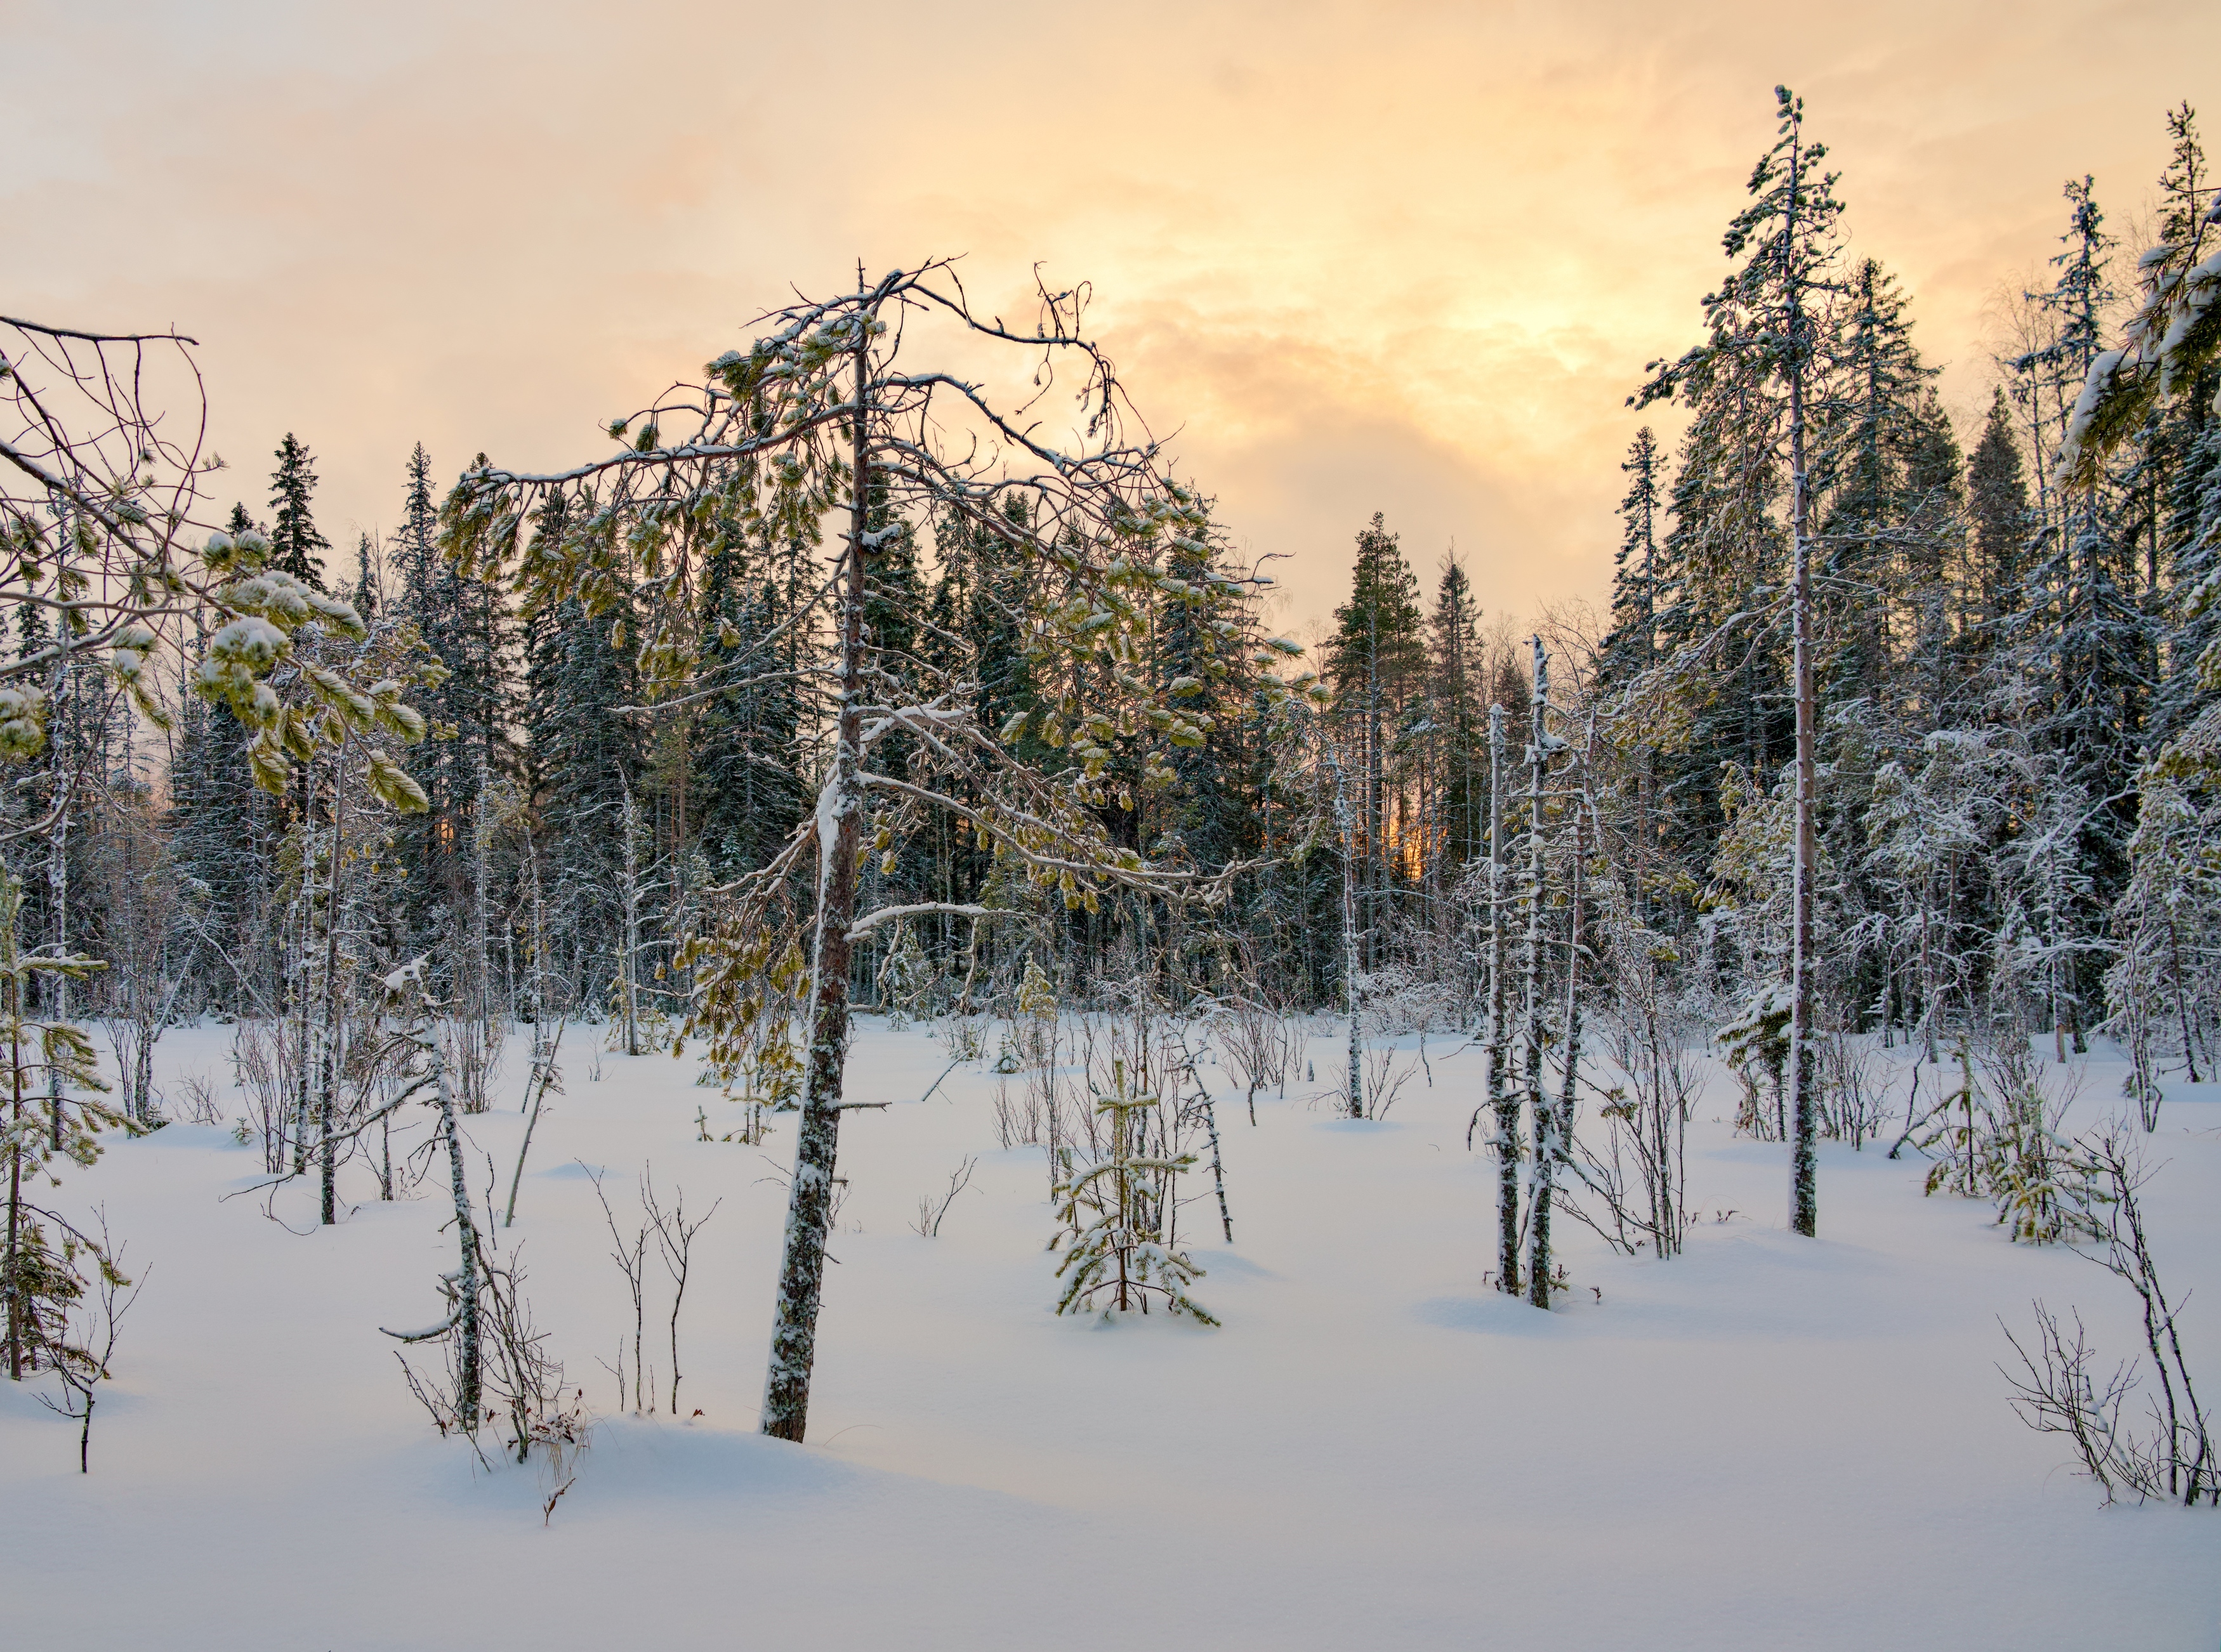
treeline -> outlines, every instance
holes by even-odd
[[[1792,407],[1759,239],[1705,312],[1709,343],[1636,389],[1686,415],[1673,438],[1643,428],[1628,451],[1617,568],[1602,635],[1559,620],[1539,628],[1556,669],[1551,737],[1577,747],[1594,876],[1624,882],[1632,918],[1660,939],[1692,1021],[1767,1020],[1792,972],[1797,702],[1792,602],[1801,488],[1809,555],[1815,799],[1811,929],[1824,1025],[1943,1044],[2007,1019],[2077,1047],[2101,1025],[2129,1033],[2143,1061],[2211,1069],[2216,958],[2206,775],[2197,757],[2221,477],[2210,363],[2117,440],[2093,477],[2061,479],[2078,396],[2132,303],[2134,275],[2087,179],[2071,182],[2052,279],[2024,296],[1984,416],[1957,429],[1915,342],[1910,297],[1880,263],[1843,251],[1831,175],[1812,173],[1795,257],[1807,322]],[[694,552],[662,567],[628,549],[640,521],[586,486],[546,491],[494,551],[465,545],[422,446],[401,467],[395,532],[341,558],[315,523],[313,458],[288,435],[263,507],[234,506],[229,538],[266,540],[269,567],[353,604],[365,637],[299,633],[296,661],[398,683],[429,724],[425,740],[370,732],[357,750],[301,751],[274,792],[254,727],[191,689],[222,615],[184,639],[167,730],[150,726],[99,658],[65,656],[53,669],[48,745],[9,800],[17,819],[59,815],[24,865],[26,942],[109,959],[77,1007],[148,1024],[205,1012],[278,1020],[329,991],[323,971],[370,979],[426,954],[437,992],[504,1020],[583,1015],[616,1023],[623,1048],[663,1045],[695,1006],[699,947],[729,894],[806,838],[831,751],[839,695],[811,664],[829,641],[825,515],[804,502],[693,521]],[[1048,659],[1031,645],[1044,595],[1016,493],[1006,533],[961,514],[899,510],[879,491],[863,633],[889,697],[949,692],[1045,776],[1089,770],[1107,841],[1213,885],[1209,905],[1157,893],[1024,884],[952,810],[925,805],[885,824],[862,869],[864,907],[920,908],[862,937],[849,967],[857,1001],[917,1013],[1009,1005],[1031,967],[1070,1001],[1148,973],[1177,994],[1253,994],[1292,1008],[1342,1005],[1352,985],[1373,1019],[1473,1025],[1485,1013],[1491,833],[1516,858],[1534,670],[1527,639],[1485,618],[1467,570],[1450,558],[1423,586],[1384,515],[1359,530],[1352,585],[1318,658],[1320,723],[1291,723],[1271,692],[1258,583],[1207,525],[1172,546],[1163,572],[1183,593],[1134,661]],[[2207,240],[2211,186],[2188,107],[2170,114],[2157,234],[2170,246]],[[1087,732],[1136,676],[1182,709],[1185,732],[1114,742]],[[368,759],[405,767],[429,807],[399,816],[372,806]],[[53,602],[19,602],[18,658],[53,646]],[[980,926],[961,909],[1017,905],[1027,921]],[[1344,960],[1338,911],[1347,873],[1356,959]],[[789,854],[795,899],[814,873]],[[1511,744],[1491,755],[1492,706]]]

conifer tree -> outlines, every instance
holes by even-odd
[[[1417,581],[1380,512],[1359,533],[1350,597],[1336,610],[1336,628],[1327,645],[1325,671],[1337,695],[1337,715],[1355,731],[1363,888],[1367,895],[1362,927],[1367,960],[1380,957],[1393,877],[1391,840],[1398,827],[1398,800],[1391,790],[1390,745],[1405,705],[1421,681],[1427,663]]]
[[[769,863],[786,840],[806,807],[807,789],[801,775],[802,704],[791,676],[784,670],[762,671],[760,662],[780,659],[776,634],[789,620],[781,585],[761,546],[751,546],[744,534],[735,531],[704,558],[702,676],[713,687],[696,716],[689,739],[697,826],[710,874],[720,881],[741,876]]]
[[[2017,614],[2029,550],[2036,526],[2028,488],[2022,452],[2002,385],[1994,390],[1981,435],[1968,462],[1968,490],[1972,533],[1967,629],[1971,668],[1977,669],[2003,639],[2008,622]]]
[[[1487,754],[1485,711],[1486,650],[1480,635],[1480,613],[1467,570],[1454,555],[1446,559],[1430,620],[1432,671],[1427,718],[1433,732],[1436,770],[1425,787],[1440,798],[1441,818],[1432,831],[1430,861],[1436,875],[1436,893],[1485,853],[1487,833]]]
[[[1732,221],[1723,244],[1729,258],[1742,260],[1705,305],[1711,338],[1674,364],[1658,363],[1637,401],[1643,404],[1703,388],[1728,363],[1752,375],[1755,387],[1776,399],[1779,450],[1787,469],[1791,554],[1787,606],[1792,641],[1795,751],[1790,970],[1791,1226],[1808,1237],[1817,1231],[1815,1160],[1817,1075],[1811,1043],[1814,1028],[1813,872],[1817,847],[1817,622],[1813,588],[1816,496],[1820,477],[1817,444],[1836,415],[1828,402],[1836,343],[1829,327],[1829,307],[1844,287],[1838,265],[1837,227],[1842,209],[1834,194],[1836,175],[1822,169],[1827,148],[1805,136],[1803,104],[1784,87],[1777,87],[1778,141],[1760,160],[1749,182],[1750,204]]]
[[[272,527],[270,533],[272,566],[316,591],[323,591],[322,552],[332,547],[314,521],[311,502],[317,482],[310,450],[288,431],[275,454],[278,464],[272,481]]]
[[[528,586],[525,595],[527,687],[524,718],[547,912],[547,946],[573,1005],[598,1008],[613,1003],[623,929],[622,899],[625,798],[641,786],[645,754],[638,726],[618,710],[640,698],[628,635],[635,634],[636,619],[625,592],[606,593],[602,605],[591,606],[579,596]],[[556,491],[541,502],[534,539],[553,547],[566,539],[581,502]]]

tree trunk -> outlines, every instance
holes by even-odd
[[[1530,1302],[1542,1308],[1548,1307],[1551,1196],[1557,1150],[1544,1071],[1545,1009],[1542,990],[1542,929],[1546,874],[1544,783],[1548,769],[1548,656],[1537,637],[1531,641],[1535,682],[1528,759],[1530,770],[1524,974],[1525,1046],[1523,1082],[1533,1138],[1527,1283]]]
[[[1575,806],[1572,857],[1567,874],[1569,917],[1561,1045],[1561,1092],[1549,1131],[1548,1173],[1539,1181],[1535,1221],[1536,1255],[1530,1274],[1535,1305],[1548,1309],[1549,1284],[1547,1250],[1550,1209],[1557,1166],[1569,1158],[1583,1036],[1579,994],[1581,952],[1584,943],[1582,913],[1587,777],[1585,762],[1581,797]],[[1538,1168],[1544,1148],[1538,1131]]]
[[[1522,1158],[1519,1097],[1510,1083],[1511,1024],[1509,1019],[1510,999],[1506,977],[1503,835],[1504,820],[1500,780],[1505,757],[1505,708],[1497,703],[1489,711],[1489,849],[1488,888],[1490,932],[1488,958],[1489,1029],[1486,1080],[1489,1102],[1494,1113],[1495,1149],[1498,1157],[1498,1288],[1514,1296],[1520,1292],[1519,1183]]]
[[[340,798],[343,787],[343,765],[338,754],[334,755],[333,816],[328,847],[323,916],[322,1019],[318,1030],[315,1063],[320,1163],[320,1221],[328,1226],[335,1222],[335,1180],[336,1149],[333,1133],[336,1070],[337,950],[339,927],[337,918],[340,840]],[[305,883],[314,872],[312,858],[304,877]]]
[[[0,1275],[6,1294],[6,1331],[10,1380],[22,1380],[26,1310],[21,1281],[24,1091],[22,1055],[22,976],[16,970],[16,927],[20,891],[11,886],[0,893],[8,907],[4,914],[5,932],[0,938],[7,946],[9,973],[6,986],[9,1011],[11,1095],[9,1200],[4,1275]]]
[[[1817,706],[1813,657],[1811,521],[1813,488],[1806,455],[1805,370],[1796,364],[1789,374],[1793,531],[1792,610],[1795,714],[1795,792],[1792,904],[1792,1000],[1788,1065],[1791,1097],[1791,1225],[1794,1231],[1810,1237],[1817,1233],[1816,1149],[1817,1080],[1812,1051],[1812,923],[1817,794],[1816,764]],[[1803,182],[1804,152],[1792,147],[1788,244],[1793,247],[1798,231],[1795,211]],[[1800,296],[1792,290],[1790,298],[1797,327],[1805,325]]]
[[[810,1037],[761,1426],[765,1434],[799,1443],[804,1437],[828,1232],[830,1220],[848,1026],[849,968],[865,807],[861,781],[864,683],[863,639],[868,483],[869,333],[859,321],[852,452],[852,496],[841,620],[841,689],[834,764],[816,807],[819,859],[813,944]]]
[[[426,1045],[433,1069],[442,1131],[447,1143],[460,1259],[456,1278],[457,1331],[459,1341],[457,1405],[461,1424],[466,1433],[475,1433],[479,1423],[481,1396],[479,1256],[479,1244],[467,1181],[455,1101],[436,1026],[428,1020]]]
[[[1346,779],[1330,734],[1323,723],[1319,726],[1320,740],[1334,780],[1334,804],[1342,852],[1342,903],[1341,920],[1343,983],[1347,1025],[1347,1104],[1350,1119],[1365,1117],[1359,1011],[1360,941],[1357,918],[1357,861],[1360,847],[1348,798]]]
[[[638,832],[637,809],[629,781],[619,769],[622,790],[623,868],[623,951],[619,975],[623,1048],[629,1057],[639,1056],[636,972],[639,935],[640,881],[638,869]]]

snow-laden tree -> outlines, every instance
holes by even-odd
[[[629,603],[637,617],[622,624],[646,701],[670,705],[775,679],[794,684],[815,717],[816,807],[767,866],[709,895],[714,916],[694,947],[695,1029],[709,1038],[713,1065],[735,1065],[753,1038],[746,973],[767,933],[804,943],[810,964],[802,1103],[762,1424],[765,1432],[798,1441],[804,1432],[843,1099],[850,998],[859,944],[884,926],[934,914],[987,923],[1042,898],[1092,911],[1107,888],[1169,892],[1180,880],[1108,835],[1109,768],[1122,749],[1143,751],[1146,772],[1164,768],[1164,751],[1204,742],[1207,716],[1154,689],[1138,670],[1167,611],[1236,584],[1216,571],[1189,579],[1167,571],[1167,557],[1208,532],[1207,502],[1167,474],[1159,446],[1134,417],[1109,358],[1081,331],[1088,290],[1040,290],[1036,324],[1014,327],[975,309],[949,264],[938,261],[860,283],[854,293],[773,311],[752,346],[720,355],[702,377],[610,427],[617,451],[566,471],[531,477],[482,463],[466,472],[446,507],[447,545],[465,571],[518,551],[529,603],[577,602],[588,622]],[[894,563],[919,528],[950,527],[991,539],[1030,574],[1016,639],[1037,683],[1037,701],[989,727],[978,716],[979,662],[958,649],[948,664],[925,660],[888,627],[891,608],[922,627],[931,616]],[[812,542],[823,521],[839,525],[829,558],[753,651],[723,651],[707,673],[701,643],[703,568],[734,531],[779,543]],[[867,903],[867,857],[885,868],[935,811],[947,814],[998,869],[981,901]],[[1001,346],[1026,353],[1035,377],[1021,412],[1005,412],[984,383],[956,371],[910,365],[905,344],[935,335],[953,350]],[[1052,437],[1033,411],[1060,383],[1077,391],[1076,428]],[[569,500],[561,533],[526,536],[530,517],[559,493]],[[1017,759],[1026,739],[1066,756],[1057,773]]]
[[[25,764],[47,745],[51,687],[66,678],[74,692],[88,670],[123,692],[145,722],[166,731],[175,720],[162,695],[158,657],[180,662],[184,689],[224,711],[244,733],[246,768],[260,788],[283,795],[301,764],[373,727],[405,728],[416,716],[391,678],[367,683],[313,657],[316,638],[365,634],[355,610],[272,563],[273,545],[259,533],[216,531],[202,489],[216,461],[204,449],[205,406],[191,339],[177,334],[102,335],[10,319],[0,321],[0,603],[41,614],[41,643],[0,664],[0,764]],[[33,1053],[23,1000],[31,974],[82,976],[94,963],[62,947],[34,963],[9,944],[13,1099],[8,1125],[11,1176],[19,1186],[28,1157],[50,1171],[66,1159],[91,1163],[92,1132],[119,1119],[83,1094],[93,1084],[81,1035],[66,1023],[38,1028]],[[58,851],[85,775],[79,770],[51,787],[43,807],[0,829],[0,853],[14,858],[27,841]],[[368,756],[364,779],[373,794],[403,808],[422,805],[422,795],[401,767],[381,751]],[[47,1089],[45,1119],[34,1122],[26,1105],[25,1077],[33,1070]],[[15,935],[22,884],[8,869],[5,929]],[[11,1310],[16,1354],[25,1340],[19,1302]],[[11,1237],[19,1237],[18,1206],[11,1204]],[[42,1150],[23,1136],[37,1128]]]
[[[317,482],[311,451],[289,430],[273,455],[278,462],[272,483],[272,567],[318,592],[324,590],[322,552],[331,550],[331,543],[314,521],[312,499]]]
[[[1705,304],[1709,339],[1674,363],[1657,363],[1637,401],[1667,400],[1705,383],[1724,360],[1736,362],[1778,405],[1774,443],[1788,472],[1791,554],[1787,599],[1795,721],[1793,859],[1791,871],[1788,971],[1792,1003],[1788,1059],[1791,1125],[1791,1226],[1808,1237],[1817,1231],[1817,1070],[1813,1057],[1814,1006],[1813,890],[1817,845],[1817,746],[1820,722],[1815,676],[1818,619],[1813,589],[1818,435],[1829,422],[1825,404],[1836,345],[1829,312],[1845,284],[1841,267],[1836,176],[1822,168],[1828,150],[1805,134],[1803,103],[1785,87],[1776,87],[1780,135],[1753,171],[1748,187],[1751,203],[1730,222],[1723,246],[1737,265]]]
[[[2150,411],[2193,388],[2204,369],[2221,360],[2221,196],[2205,174],[2187,105],[2169,118],[2177,153],[2162,182],[2162,237],[2137,260],[2138,298],[2116,347],[2100,350],[2101,339],[2089,338],[2080,375],[2080,387],[2056,454],[2056,475],[2062,483],[2086,487],[2094,483],[2105,455],[2137,431]]]
[[[2130,1045],[2136,1094],[2147,1130],[2157,1122],[2160,1061],[2171,1055],[2193,1083],[2214,1067],[2210,1051],[2221,967],[2221,864],[2212,850],[2221,809],[2195,780],[2155,765],[2139,788],[2139,826],[2130,845],[2132,875],[2111,914],[2116,955],[2105,984],[2112,1020]]]

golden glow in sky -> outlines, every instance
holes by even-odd
[[[2128,232],[2166,159],[2162,109],[2189,98],[2221,153],[2221,8],[2209,3],[1951,5],[1112,4],[417,3],[0,3],[9,90],[0,107],[0,312],[103,330],[172,324],[200,338],[232,496],[265,514],[271,450],[290,428],[319,457],[319,520],[348,566],[356,532],[396,521],[405,454],[421,438],[446,479],[482,448],[506,464],[552,467],[604,451],[597,427],[732,345],[761,307],[930,255],[964,252],[967,284],[1016,315],[1037,260],[1052,284],[1094,283],[1096,322],[1141,407],[1250,550],[1278,552],[1298,621],[1339,600],[1355,530],[1380,509],[1425,583],[1454,539],[1492,613],[1603,595],[1617,534],[1617,462],[1637,420],[1622,404],[1648,359],[1689,344],[1750,165],[1773,138],[1772,86],[1787,80],[1831,150],[1855,244],[1899,272],[1953,409],[1970,415],[1986,396],[1985,306],[2055,249],[2066,178],[2092,171],[2112,227]]]

